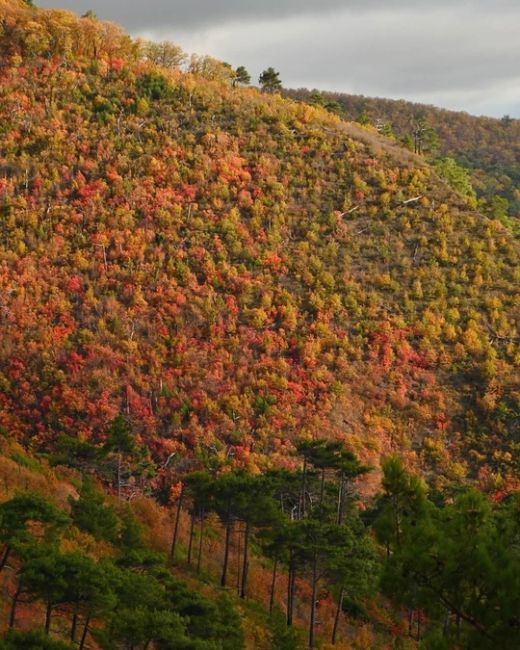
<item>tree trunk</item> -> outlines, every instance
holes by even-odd
[[[291,617],[291,625],[293,621],[293,615],[295,604],[295,593],[296,571],[296,567],[294,567],[292,572],[291,583],[291,613],[290,611]]]
[[[338,493],[337,512],[336,523],[341,526],[343,517],[343,506],[344,478],[342,473],[341,475],[339,485]]]
[[[202,512],[200,519],[200,529],[199,534],[200,534],[198,551],[197,564],[197,573],[200,573],[201,567],[202,552],[203,546],[204,523],[204,512]]]
[[[294,560],[291,552],[290,556],[289,565],[288,587],[287,604],[287,625],[290,626],[293,624],[294,598],[295,587],[296,573],[296,569],[294,565]]]
[[[317,554],[315,550],[313,558],[312,573],[312,584],[311,607],[310,615],[309,632],[309,648],[315,648],[315,629],[316,609],[317,587],[318,580],[317,573]]]
[[[292,624],[293,605],[292,600],[293,595],[292,588],[292,583],[293,569],[291,565],[289,565],[288,579],[287,592],[287,626],[291,626]]]
[[[191,516],[190,529],[189,540],[188,551],[187,560],[188,564],[191,564],[192,554],[193,543],[194,533],[195,519],[195,515],[194,512]]]
[[[118,499],[121,499],[121,471],[122,459],[122,455],[119,451],[118,455],[117,466],[117,485]]]
[[[324,497],[325,479],[325,468],[322,469],[321,478],[320,497],[320,508],[323,504]]]
[[[396,546],[399,550],[401,546],[401,533],[400,526],[401,522],[399,514],[400,506],[399,499],[396,497],[394,500],[394,524],[396,539]]]
[[[221,586],[225,588],[227,580],[227,575],[229,559],[229,554],[231,533],[232,525],[230,520],[226,524],[225,545],[223,567],[221,579]]]
[[[278,558],[275,558],[273,566],[272,578],[270,591],[269,614],[272,615],[275,600],[276,582],[277,578]]]
[[[19,598],[21,594],[22,590],[22,585],[20,580],[19,582],[16,591],[13,597],[10,614],[9,621],[9,629],[12,629],[14,627],[16,616],[16,610]]]
[[[304,461],[302,475],[302,484],[301,501],[300,514],[300,518],[305,518],[305,505],[306,485],[307,463],[306,458],[304,458]]]
[[[341,589],[337,607],[335,617],[331,642],[334,646],[336,644],[338,627],[339,627],[339,622],[340,618],[343,608],[343,604],[345,591],[342,585]]]
[[[49,635],[51,623],[52,613],[52,605],[51,603],[47,603],[46,611],[45,628],[45,635]]]
[[[242,577],[240,597],[243,599],[246,598],[247,590],[247,585],[249,562],[248,552],[249,544],[250,525],[247,521],[244,534],[244,553],[243,560]]]
[[[174,559],[178,538],[179,526],[183,500],[184,496],[184,488],[181,488],[181,492],[177,503],[177,507],[174,528],[173,536],[172,541],[170,552],[170,556],[172,560]]]
[[[89,629],[90,619],[90,613],[86,618],[83,632],[80,643],[79,650],[83,650],[86,640]]]
[[[71,642],[75,642],[76,638],[77,625],[78,621],[78,612],[74,611],[72,619],[70,638]]]
[[[6,547],[2,556],[2,558],[0,561],[0,572],[3,570],[8,560],[11,551],[11,547],[7,546]]]
[[[237,567],[236,584],[237,594],[241,595],[240,594],[241,590],[241,559],[242,555],[241,542],[241,536],[239,527],[237,525],[237,536],[236,553]]]

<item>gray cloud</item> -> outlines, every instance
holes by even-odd
[[[47,0],[39,3],[42,7],[58,6],[82,13],[90,9],[95,12],[98,16],[125,24],[130,29],[147,29],[168,26],[180,28],[205,26],[225,23],[231,20],[243,21],[269,17],[285,17],[297,14],[320,14],[328,11],[341,10],[347,3],[343,0],[188,0],[149,0],[145,2],[138,0],[63,0],[51,1]],[[354,0],[353,4],[357,5],[362,0]]]
[[[499,11],[505,8],[518,6],[517,0],[437,0],[433,3],[429,0],[148,0],[144,2],[140,0],[41,0],[38,4],[43,7],[61,7],[80,13],[91,10],[104,19],[115,21],[124,24],[127,28],[139,30],[169,26],[173,28],[199,27],[213,26],[232,21],[240,22],[261,19],[268,19],[307,15],[321,15],[333,12],[349,11],[360,14],[369,14],[385,11],[397,12],[411,8],[417,13],[430,10],[433,6],[437,8],[459,6],[465,6],[474,11],[485,10]]]
[[[520,18],[520,3],[516,0],[406,0],[151,0],[46,0],[38,2],[42,6],[61,6],[81,13],[90,8],[101,17],[121,23],[134,34],[160,39],[167,38],[179,43],[186,51],[211,54],[235,65],[246,65],[255,76],[268,65],[277,67],[286,86],[301,86],[390,97],[400,97],[478,113],[501,115],[506,112],[520,117],[520,40],[517,35]]]

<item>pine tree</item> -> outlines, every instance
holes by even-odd
[[[107,615],[116,604],[116,598],[112,591],[104,566],[77,552],[64,555],[61,560],[62,568],[62,574],[65,584],[63,600],[72,608],[72,615],[70,637],[71,642],[76,642],[81,616],[83,619],[83,628],[82,639],[86,639],[86,635],[90,621],[94,615]]]
[[[0,571],[5,567],[13,550],[19,552],[38,541],[31,529],[31,523],[37,522],[43,525],[43,541],[49,542],[55,539],[58,534],[70,521],[69,517],[61,511],[49,500],[39,495],[33,494],[21,494],[10,500],[0,504],[0,541],[5,545],[0,560]]]
[[[233,87],[240,85],[249,85],[251,81],[251,77],[250,75],[244,66],[239,66],[235,71],[233,79]]]
[[[199,525],[199,535],[197,557],[197,571],[200,572],[204,534],[204,526],[206,518],[212,507],[212,498],[213,480],[210,474],[204,471],[190,473],[186,478],[184,482],[187,493],[191,503],[189,508],[190,518],[190,531],[188,547],[188,564],[191,563],[192,557],[195,525],[198,520]]]
[[[45,608],[45,632],[47,636],[50,632],[53,611],[57,606],[66,602],[66,593],[67,585],[64,573],[64,564],[60,553],[55,547],[45,546],[35,548],[30,557],[25,561],[19,574],[19,583],[22,587],[23,592],[43,601]]]
[[[89,477],[84,477],[79,493],[79,498],[75,499],[69,496],[69,503],[71,507],[71,515],[73,523],[81,530],[91,534],[95,539],[100,540],[115,541],[118,530],[118,519],[114,510],[111,506],[105,505],[105,497],[95,486],[93,480]]]
[[[267,92],[274,92],[282,88],[282,83],[279,77],[280,73],[276,71],[273,67],[269,67],[260,74],[259,78],[259,82],[262,89]]]
[[[134,438],[132,434],[131,426],[124,417],[120,415],[115,418],[110,424],[106,433],[106,440],[104,446],[104,451],[116,457],[115,482],[117,490],[118,498],[121,498],[123,465],[125,457],[131,456],[136,450]]]

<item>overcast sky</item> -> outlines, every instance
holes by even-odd
[[[101,18],[121,23],[132,34],[160,40],[173,40],[189,53],[210,54],[236,66],[245,65],[255,79],[263,68],[271,65],[279,70],[285,86],[314,88],[375,96],[409,99],[477,114],[520,116],[520,0],[160,0],[36,0],[36,4],[45,7],[62,7],[81,13],[91,9]]]

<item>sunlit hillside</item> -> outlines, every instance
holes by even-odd
[[[2,624],[16,623],[18,599],[52,632],[80,647],[233,650],[243,647],[242,616],[248,647],[297,648],[300,640],[291,623],[310,627],[309,646],[340,635],[343,648],[485,648],[485,641],[508,642],[509,600],[516,563],[499,589],[493,581],[515,535],[513,491],[518,487],[520,242],[505,221],[478,211],[475,198],[455,190],[426,161],[391,139],[322,108],[238,84],[232,68],[207,57],[193,57],[188,65],[178,47],[135,41],[116,26],[61,11],[39,11],[28,3],[1,1],[0,6],[0,422],[6,472],[28,472],[27,485],[17,480],[3,488],[0,523],[6,602]],[[485,542],[490,609],[473,600],[476,573],[464,603],[448,600],[468,585],[435,573],[465,553],[456,545],[478,533]],[[65,573],[58,593],[45,590],[63,567],[86,572],[92,591],[71,594]],[[422,573],[413,573],[410,547],[424,550]],[[289,633],[283,620],[265,618],[268,598],[273,611],[285,607]],[[198,547],[206,563],[205,590],[195,569]],[[9,500],[27,491],[47,496],[51,502]],[[218,583],[248,605],[220,599]],[[450,645],[433,645],[443,630]],[[84,556],[106,567],[102,576]],[[432,569],[430,548],[442,558]],[[420,643],[425,628],[432,645]],[[181,576],[169,571],[179,561]],[[405,578],[420,575],[412,587]],[[138,535],[134,515],[144,528]]]

